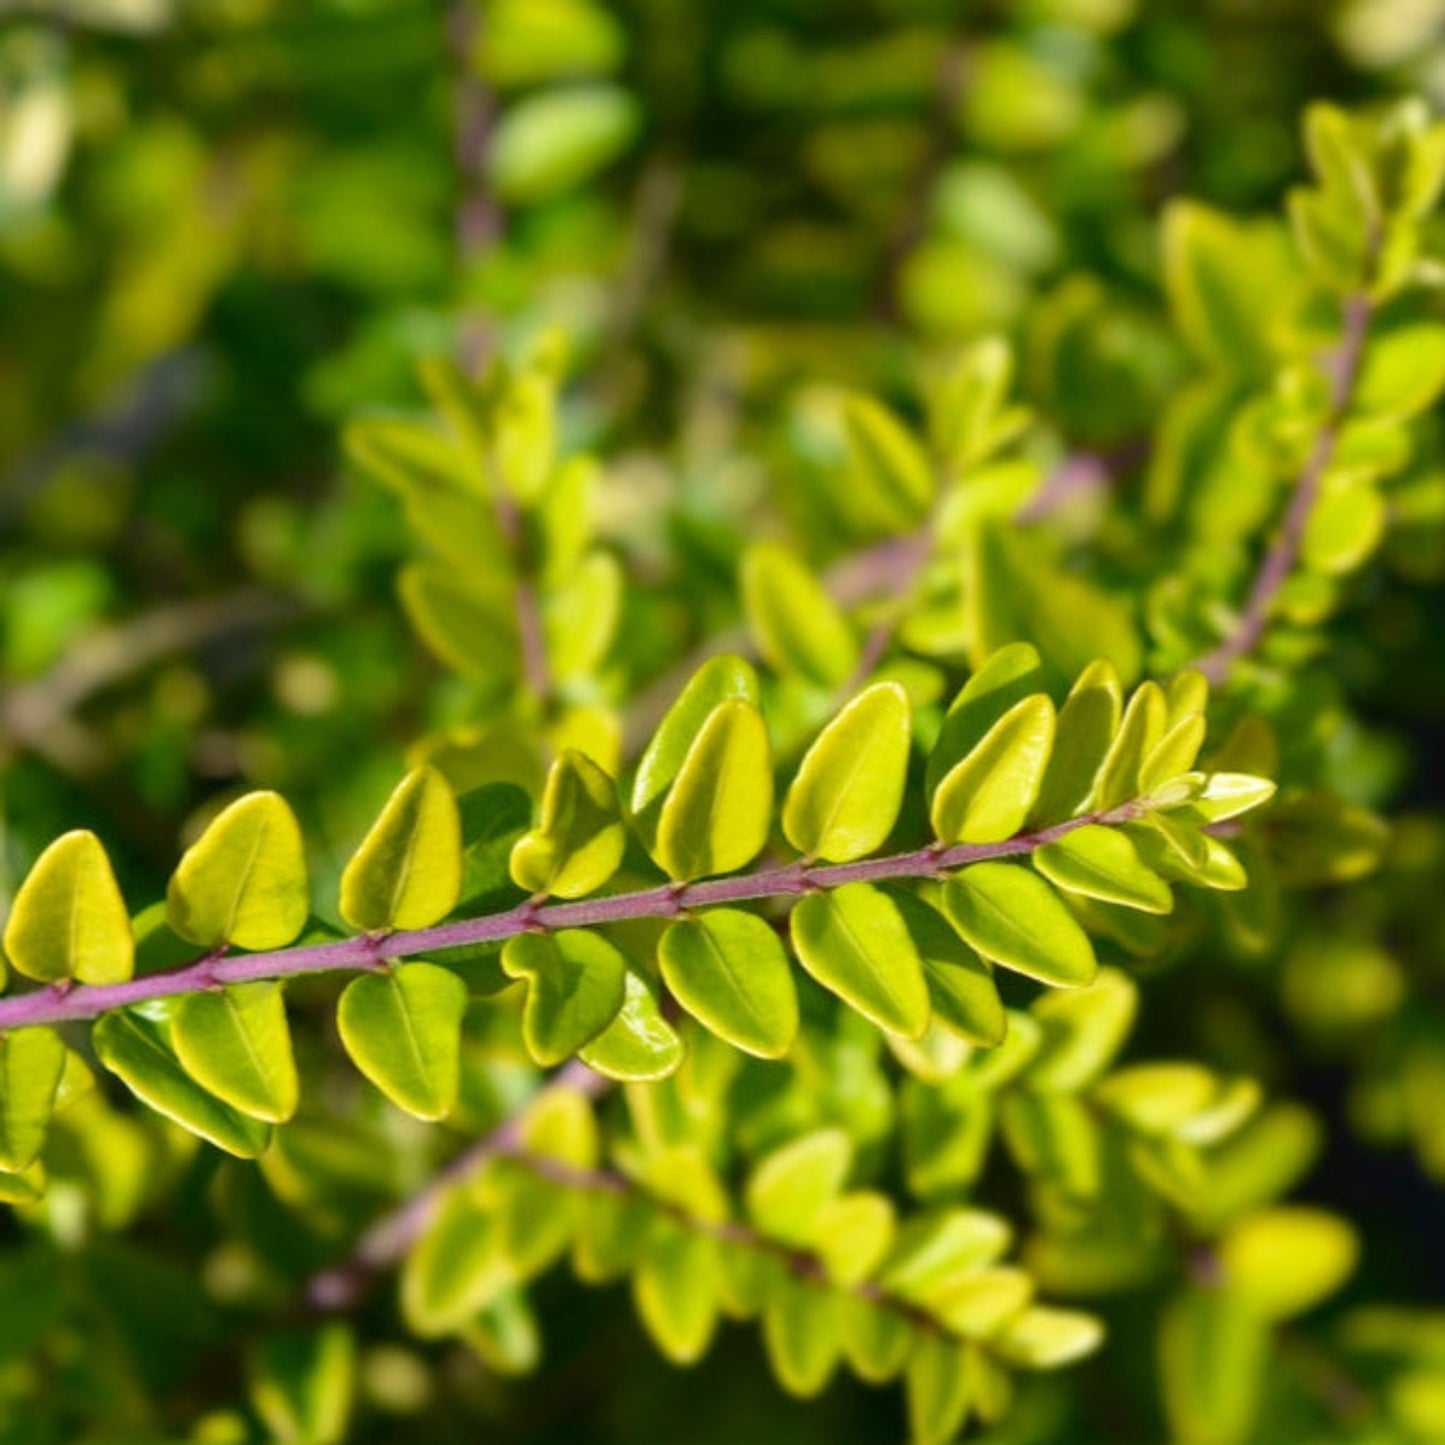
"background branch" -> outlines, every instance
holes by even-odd
[[[1298,561],[1308,522],[1336,452],[1363,365],[1368,330],[1374,311],[1368,296],[1356,293],[1344,302],[1344,333],[1332,365],[1333,376],[1329,413],[1295,489],[1277,536],[1268,549],[1234,629],[1217,647],[1193,664],[1215,687],[1225,682],[1234,663],[1257,649],[1278,594]]]

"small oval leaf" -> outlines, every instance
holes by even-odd
[[[765,844],[771,820],[773,792],[768,739],[762,715],[754,705],[741,700],[728,700],[713,710],[687,754],[659,814],[654,856],[673,879],[688,880],[734,871],[751,861]]]
[[[628,967],[622,1007],[610,1024],[579,1052],[579,1057],[594,1071],[614,1080],[630,1082],[652,1082],[671,1076],[681,1064],[685,1053],[681,1038],[663,1016],[652,985],[633,968]]]
[[[132,1010],[106,1014],[96,1023],[91,1040],[101,1063],[124,1083],[143,1103],[223,1150],[241,1158],[257,1158],[270,1142],[271,1127],[240,1112],[210,1094],[187,1074],[171,1046],[164,1022]]]
[[[277,793],[266,791],[247,794],[220,812],[182,858],[167,891],[167,914],[172,929],[191,942],[212,949],[227,945],[254,951],[285,947],[299,935],[309,916],[308,880],[301,833],[291,809]]]
[[[356,978],[342,994],[338,1007],[338,1027],[344,1046],[359,1070],[397,1106],[420,1119],[439,1120],[450,1112],[458,1092],[460,1030],[467,1003],[466,987],[454,973],[433,964],[417,962]]]
[[[900,891],[892,895],[923,965],[935,1019],[968,1041],[990,1049],[1003,1041],[1007,1028],[1007,1017],[991,970],[964,941],[946,919],[932,906],[911,894]]]
[[[731,654],[712,658],[698,669],[666,714],[639,762],[631,797],[631,811],[641,819],[656,807],[679,773],[695,740],[714,710],[724,702],[736,699],[758,704],[760,696],[757,677],[751,663]]]
[[[1128,836],[1119,829],[1090,825],[1072,830],[1063,837],[1034,851],[1031,862],[1044,876],[1063,890],[1150,913],[1163,914],[1170,912],[1174,903],[1168,884],[1145,865]]]
[[[672,923],[661,939],[658,956],[665,984],[681,1005],[710,1030],[738,1048],[761,1058],[779,1058],[787,1052],[796,1037],[799,1019],[796,988],[787,954],[775,930],[762,918],[740,910],[716,909]]]
[[[783,805],[782,827],[790,843],[805,855],[835,862],[853,861],[874,851],[885,841],[897,818],[903,797],[911,738],[908,695],[897,682],[881,682],[860,693],[824,728],[804,757]]]
[[[741,587],[744,609],[760,654],[773,670],[782,675],[796,674],[822,688],[837,688],[853,672],[859,652],[849,625],[823,586],[792,552],[778,543],[757,543],[747,550],[741,570]]]
[[[575,899],[592,892],[609,880],[622,861],[626,840],[614,780],[583,753],[570,749],[561,753],[549,773],[542,800],[540,822],[514,845],[509,862],[512,880],[525,891]]]
[[[1011,643],[996,650],[978,667],[951,704],[935,744],[929,754],[925,775],[925,787],[930,798],[945,776],[977,746],[993,726],[1018,703],[1042,690],[1044,680],[1039,654],[1031,644]]]
[[[29,1167],[41,1152],[66,1064],[66,1049],[58,1036],[47,1028],[22,1028],[0,1035],[0,1170],[14,1174]]]
[[[47,983],[73,979],[86,984],[113,984],[130,978],[134,964],[134,942],[129,916],[103,846],[92,832],[77,830],[60,836],[44,850],[17,893],[4,931],[4,951],[17,971],[27,977]]]
[[[455,797],[444,776],[427,765],[411,771],[394,790],[379,817],[347,865],[341,878],[340,911],[350,926],[367,932],[424,928],[440,920],[455,907],[461,893],[463,874],[460,815]]]
[[[299,1087],[281,986],[273,981],[262,981],[183,996],[177,1002],[172,1017],[172,1042],[181,1065],[199,1084],[242,1113],[267,1123],[284,1123],[294,1115],[299,1099]]]
[[[803,965],[816,980],[880,1027],[908,1038],[919,1038],[928,1026],[931,1004],[923,968],[902,915],[893,899],[870,885],[852,882],[834,890],[806,895],[794,908],[791,921],[792,939]]]
[[[1025,868],[1013,864],[986,862],[965,869],[944,886],[944,910],[966,940],[986,958],[1055,986],[1078,986],[1090,982],[1098,966],[1088,937],[1047,882]]]
[[[1123,691],[1117,670],[1111,661],[1101,659],[1089,665],[1079,676],[1058,714],[1056,732],[1059,743],[1052,753],[1032,816],[1042,823],[1060,822],[1084,810],[1096,777],[1120,725],[1123,706]]]
[[[615,1020],[625,1001],[626,960],[619,950],[605,939],[584,929],[563,929],[554,934],[521,934],[508,940],[502,952],[502,967],[511,978],[528,980],[527,995],[523,1015],[523,1038],[536,1062],[548,1067],[565,1061],[597,1037]]]
[[[993,726],[981,741],[943,777],[932,799],[931,817],[937,837],[948,844],[1001,842],[1019,831],[1035,804],[1053,746],[1056,724],[1053,703],[1046,695],[1040,694],[1021,700]]]
[[[1100,811],[1106,811],[1139,796],[1139,779],[1142,766],[1154,748],[1163,739],[1168,719],[1168,708],[1165,696],[1158,684],[1151,681],[1142,684],[1135,690],[1124,712],[1121,723],[1095,779],[1088,806]]]

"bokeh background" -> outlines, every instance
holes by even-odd
[[[791,528],[821,557],[839,543],[815,517],[835,459],[818,419],[825,390],[842,384],[908,402],[916,357],[989,331],[1015,339],[1023,394],[1049,418],[1056,450],[1127,456],[1184,370],[1161,300],[1158,212],[1181,193],[1242,213],[1273,211],[1303,168],[1297,118],[1312,98],[1356,103],[1414,91],[1445,105],[1445,0],[293,0],[0,0],[0,900],[51,836],[84,825],[107,839],[129,897],[156,897],[196,814],[245,787],[278,787],[294,802],[326,868],[337,871],[416,738],[484,711],[484,691],[432,659],[397,606],[393,580],[411,550],[392,499],[348,462],[339,439],[352,418],[419,405],[418,359],[459,347],[508,349],[561,325],[571,349],[566,438],[605,457],[597,524],[632,584],[609,688],[625,697],[737,617],[735,561],[751,533]],[[1365,1061],[1340,1044],[1306,980],[1193,981],[1148,1015],[1153,1048],[1249,1061],[1322,1112],[1331,1140],[1312,1186],[1380,1241],[1358,1295],[1445,1295],[1435,1179],[1445,1179],[1445,1039],[1439,954],[1411,1007],[1397,964],[1367,990],[1372,1024],[1398,1025]],[[754,1331],[735,1330],[689,1375],[661,1366],[615,1293],[583,1294],[558,1279],[539,1295],[550,1369],[544,1387],[502,1380],[453,1353],[424,1360],[430,1403],[403,1425],[386,1409],[417,1383],[383,1301],[371,1306],[380,1401],[355,1438],[528,1441],[865,1441],[897,1436],[898,1401],[841,1381],[818,1404],[789,1403],[769,1382]],[[209,1238],[182,1194],[88,1266],[125,1283],[88,1315],[84,1281],[45,1315],[19,1258],[0,1257],[0,1439],[163,1439],[236,1386]],[[1353,708],[1334,774],[1362,804],[1421,811],[1440,801],[1442,503],[1435,489],[1405,561],[1413,592],[1342,628],[1337,659]],[[1157,1439],[1149,1301],[1120,1308],[1109,1358],[1080,1372],[1090,1420],[1120,1444]],[[41,1366],[59,1390],[53,1419],[7,1415],[7,1385]],[[121,1309],[130,1345],[82,1350],[113,1327]],[[1438,839],[1421,825],[1425,884]],[[1384,882],[1373,909],[1405,909]]]

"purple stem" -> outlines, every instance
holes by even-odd
[[[353,1307],[364,1295],[379,1272],[400,1262],[425,1231],[449,1190],[462,1184],[492,1158],[508,1158],[559,1188],[642,1199],[682,1228],[702,1236],[774,1256],[796,1278],[816,1287],[842,1290],[879,1307],[899,1313],[923,1329],[950,1334],[941,1322],[876,1282],[866,1280],[848,1287],[834,1284],[823,1259],[815,1253],[793,1247],[734,1220],[709,1221],[698,1218],[648,1192],[623,1175],[607,1169],[578,1169],[556,1159],[527,1153],[521,1146],[517,1118],[512,1118],[459,1155],[418,1194],[369,1229],[345,1263],[313,1277],[304,1291],[307,1304],[314,1309],[331,1313]],[[546,1089],[575,1089],[595,1100],[610,1084],[575,1061],[556,1075]]]
[[[521,1113],[511,1116],[459,1154],[401,1206],[367,1229],[346,1262],[313,1277],[305,1289],[306,1302],[316,1310],[335,1311],[350,1308],[364,1295],[375,1273],[398,1262],[427,1228],[449,1189],[464,1183],[491,1158],[515,1154],[520,1146]],[[607,1092],[614,1082],[592,1070],[575,1058],[555,1074],[542,1092],[572,1090],[593,1101]]]
[[[329,943],[234,956],[210,956],[181,967],[107,985],[57,984],[0,1001],[0,1030],[88,1019],[137,1003],[230,985],[332,971],[376,971],[392,960],[507,939],[524,933],[603,925],[641,918],[671,918],[691,909],[800,895],[856,882],[935,878],[977,862],[1026,854],[1087,825],[1119,825],[1144,815],[1148,805],[1138,799],[1103,813],[1087,814],[997,843],[926,847],[901,854],[821,866],[802,860],[749,874],[687,883],[671,883],[632,892],[548,905],[531,900],[503,912],[412,931],[364,935]]]
[[[1245,607],[1231,633],[1217,647],[1193,664],[1213,686],[1223,685],[1234,662],[1251,653],[1258,646],[1277,596],[1298,560],[1307,525],[1337,448],[1364,361],[1366,339],[1373,312],[1371,301],[1363,294],[1349,297],[1344,304],[1344,332],[1335,360],[1329,413],[1296,486],[1278,535],[1267,552],[1253,583]]]

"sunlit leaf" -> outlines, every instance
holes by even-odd
[[[421,767],[408,774],[398,785],[341,876],[340,913],[353,927],[367,932],[423,928],[440,920],[457,904],[462,888],[463,864],[460,817],[455,797],[448,782],[433,768]]]
[[[397,1106],[421,1119],[441,1119],[450,1111],[458,1092],[460,1027],[467,999],[465,986],[454,973],[431,964],[416,962],[356,978],[348,985],[339,1002],[337,1020],[343,1044],[358,1069]]]
[[[20,974],[46,983],[71,979],[90,984],[118,983],[130,977],[133,968],[134,944],[129,916],[102,845],[93,833],[75,830],[58,838],[41,854],[15,896],[2,939],[6,956]]]

